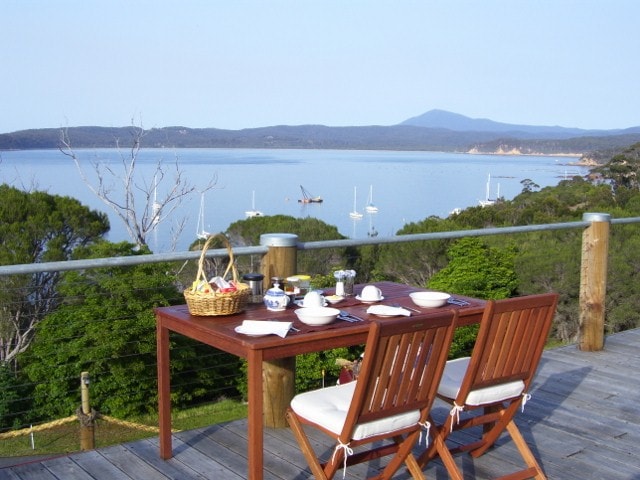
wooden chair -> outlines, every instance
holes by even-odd
[[[542,470],[513,420],[518,409],[530,398],[529,389],[540,359],[556,309],[558,294],[541,294],[488,302],[482,318],[476,342],[471,356],[448,361],[438,390],[438,397],[451,404],[452,408],[443,425],[434,425],[431,432],[434,437],[432,444],[419,458],[418,462],[423,467],[432,458],[439,454],[452,479],[463,479],[451,455],[466,450],[474,457],[482,455],[498,438],[506,430],[513,440],[527,467],[523,470],[500,478],[507,479],[546,478]],[[445,440],[454,431],[481,425],[483,429],[482,436],[476,441],[448,449]],[[475,415],[462,413],[475,410]]]
[[[352,382],[299,394],[294,397],[286,414],[289,424],[316,479],[331,479],[340,468],[395,454],[375,478],[389,479],[402,464],[406,464],[414,479],[425,479],[411,451],[427,424],[430,409],[434,400],[450,346],[457,313],[453,311],[444,311],[427,319],[417,320],[411,317],[395,320],[372,321],[358,379]],[[325,463],[321,463],[303,429],[303,424],[316,428],[335,439],[336,446],[330,458]],[[355,447],[375,443],[364,448],[354,453]]]

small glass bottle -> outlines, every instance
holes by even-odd
[[[343,296],[345,295],[344,280],[345,275],[343,270],[339,270],[334,272],[334,276],[336,280],[335,294],[339,296]]]

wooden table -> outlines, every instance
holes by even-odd
[[[368,334],[369,320],[376,317],[365,312],[368,306],[351,297],[336,306],[366,320],[355,324],[339,320],[328,326],[312,327],[299,323],[292,307],[282,312],[271,312],[261,305],[249,305],[247,310],[236,315],[211,317],[191,316],[186,305],[159,308],[155,309],[157,328],[157,356],[159,403],[159,445],[161,458],[167,459],[172,457],[170,386],[170,363],[169,332],[173,331],[221,350],[246,359],[248,364],[248,480],[263,479],[263,361],[288,358],[301,354],[348,346],[363,344]],[[233,330],[245,319],[292,321],[299,332],[292,331],[284,338],[274,335],[252,337],[239,334]],[[392,303],[417,309],[423,313],[411,313],[417,318],[426,318],[436,310],[416,307],[408,296],[411,291],[425,290],[391,282],[376,282],[384,297],[382,304]],[[455,297],[469,301],[469,306],[449,305],[445,308],[459,308],[460,324],[479,323],[485,301],[462,297]],[[356,285],[355,294],[360,294],[363,285]],[[383,320],[393,322],[394,317]]]

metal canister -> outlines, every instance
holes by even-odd
[[[251,294],[249,299],[250,303],[262,303],[263,299],[263,285],[264,275],[257,273],[248,273],[243,275],[243,279],[249,286],[251,290]]]

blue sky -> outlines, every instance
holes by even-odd
[[[87,125],[126,126],[134,122],[147,128],[170,126],[207,127],[234,129],[286,124],[363,125],[392,125],[435,108],[508,123],[606,129],[640,126],[640,35],[637,28],[640,6],[637,0],[176,0],[1,0],[0,5],[0,133],[32,128]]]

